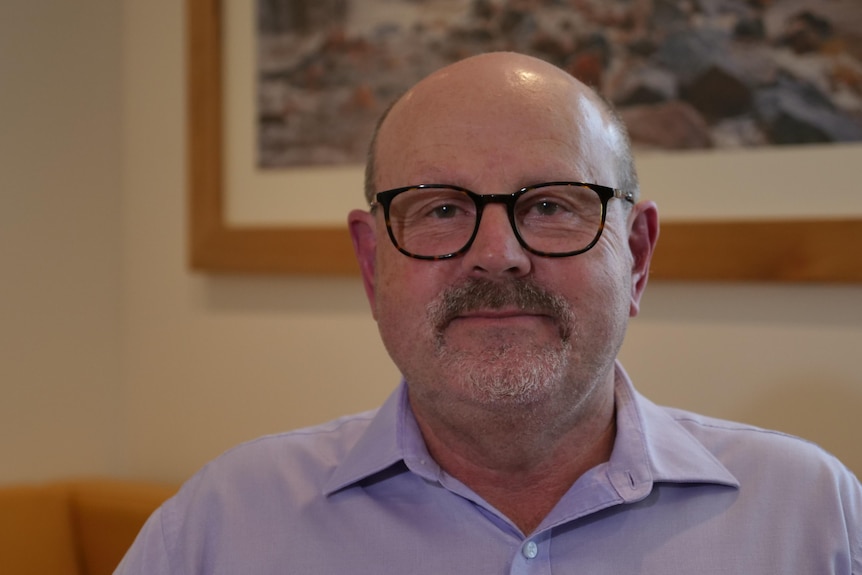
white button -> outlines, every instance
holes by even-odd
[[[522,549],[522,553],[526,559],[534,559],[538,554],[538,547],[536,543],[532,541],[529,541],[523,545]]]

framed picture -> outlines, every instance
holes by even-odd
[[[250,1],[187,0],[189,265],[195,270],[210,273],[347,275],[358,272],[345,222],[349,207],[362,207],[362,168],[357,165],[260,170],[256,161],[255,79],[249,59],[254,60],[254,19]],[[862,193],[854,176],[862,162],[862,144],[829,145],[750,148],[720,151],[638,154],[637,161],[645,197],[657,199],[662,215],[661,236],[651,271],[653,279],[692,281],[862,282],[862,259],[856,251],[862,243]]]

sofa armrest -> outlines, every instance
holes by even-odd
[[[72,515],[77,534],[83,572],[87,575],[111,575],[132,543],[146,520],[162,503],[176,492],[176,487],[153,483],[110,480],[83,480],[70,483]]]
[[[0,487],[0,573],[22,575],[81,574],[70,504],[70,495],[65,486],[56,484],[41,485],[20,485]]]

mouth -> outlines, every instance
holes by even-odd
[[[486,309],[479,309],[460,313],[451,318],[442,326],[442,330],[461,327],[481,329],[516,331],[523,329],[535,329],[542,326],[560,327],[558,318],[547,312],[517,309],[496,310]]]
[[[528,319],[555,319],[549,312],[518,309],[481,309],[477,310],[465,311],[456,315],[450,319],[450,322],[460,320],[479,320],[498,321]]]

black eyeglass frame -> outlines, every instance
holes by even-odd
[[[459,186],[447,184],[421,184],[396,188],[376,193],[370,205],[370,211],[374,211],[378,205],[382,205],[388,234],[394,246],[403,254],[411,258],[436,261],[455,257],[467,252],[477,236],[484,207],[490,204],[497,203],[506,205],[508,218],[513,232],[520,245],[530,253],[543,257],[556,258],[569,257],[581,254],[589,250],[597,244],[603,232],[606,219],[608,202],[615,197],[635,204],[634,193],[598,184],[569,181],[556,181],[536,184],[522,188],[510,194],[478,194],[468,189]],[[476,207],[476,219],[473,232],[463,247],[451,253],[433,256],[425,256],[412,253],[400,246],[394,234],[390,221],[390,206],[395,197],[408,191],[441,188],[462,192],[472,199]],[[590,189],[599,196],[601,203],[601,217],[596,235],[586,247],[570,252],[545,252],[531,248],[519,233],[515,219],[515,205],[518,199],[526,193],[534,190],[554,186],[576,186]]]

